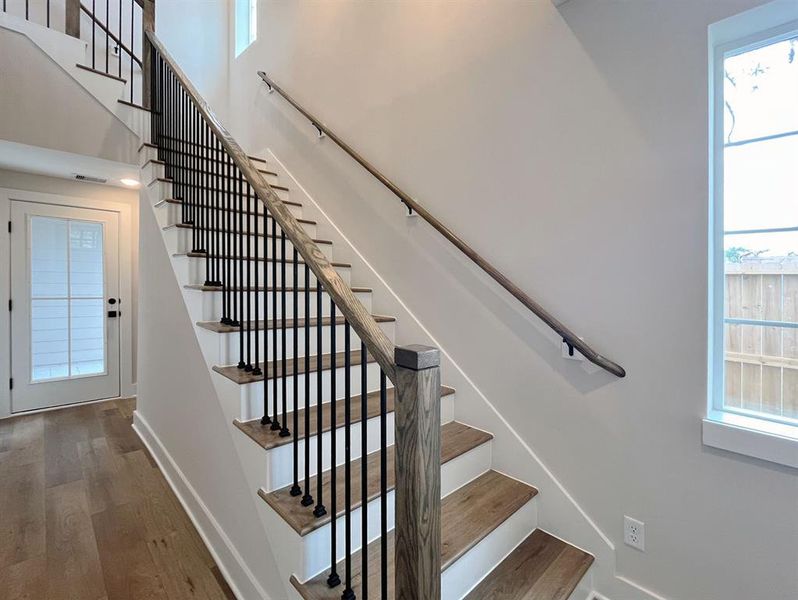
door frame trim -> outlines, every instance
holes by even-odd
[[[133,205],[114,201],[29,191],[10,188],[0,188],[0,212],[4,222],[0,224],[0,253],[3,257],[0,261],[0,309],[3,315],[0,319],[0,391],[0,418],[11,416],[11,393],[8,384],[11,374],[11,316],[7,308],[11,292],[10,253],[11,239],[7,229],[7,224],[11,217],[11,201],[16,200],[51,205],[104,210],[119,213],[119,274],[120,296],[123,302],[120,320],[120,397],[136,396],[136,387],[134,379],[134,299],[132,294],[133,286],[133,244],[138,242],[133,237]],[[13,416],[28,413],[20,412]],[[69,405],[77,406],[83,403]]]

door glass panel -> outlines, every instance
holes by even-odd
[[[71,329],[71,358],[70,363],[72,376],[79,376],[99,374],[105,372],[105,363],[103,299],[76,299],[72,298],[71,303],[70,325]]]
[[[37,299],[33,298],[31,309],[31,377],[33,381],[69,377],[69,342],[68,299]]]
[[[68,233],[68,221],[63,219],[39,217],[32,217],[31,222],[31,298],[63,298],[67,297],[68,271],[67,239]]]
[[[103,374],[106,370],[104,303],[105,296],[103,224],[95,222],[32,216],[30,223],[31,344],[31,382]]]

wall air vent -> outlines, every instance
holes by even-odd
[[[108,179],[97,177],[81,174],[76,174],[73,175],[76,180],[95,183],[106,183]]]

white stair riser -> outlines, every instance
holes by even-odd
[[[265,452],[260,459],[263,463],[263,470],[268,474],[261,486],[269,492],[293,484],[293,449],[291,443]],[[367,438],[367,452],[371,453],[380,449],[379,416],[368,419]],[[453,420],[454,408],[454,394],[441,398],[441,423],[445,424]],[[337,425],[336,463],[343,464],[345,448],[345,429],[341,421]],[[351,427],[351,450],[353,459],[359,457],[361,444],[359,422]],[[316,435],[310,439],[310,476],[315,475],[317,471],[316,454]],[[386,421],[387,445],[393,445],[393,413],[388,413]],[[299,467],[300,472],[304,477],[304,439],[300,438]],[[449,494],[454,483],[442,480],[442,489]],[[330,455],[323,456],[323,471],[330,468]],[[329,455],[329,437],[323,437],[323,447]],[[323,406],[321,410],[330,410],[329,404]],[[484,451],[488,458],[490,458],[490,448]],[[463,472],[467,471],[467,465],[461,465]],[[294,427],[292,421],[288,427]],[[473,475],[472,479],[482,472]]]
[[[137,133],[140,139],[149,139],[149,133],[151,125],[151,117],[150,112],[118,102],[114,112],[130,129]],[[140,181],[149,181],[150,179],[145,177]],[[129,102],[129,96],[124,99]]]
[[[528,502],[442,573],[441,580],[441,599],[461,599],[489,573],[520,543],[537,528],[537,503],[534,498]]]
[[[194,249],[192,229],[181,227],[168,227],[164,232],[167,248],[171,254],[180,253],[186,253]],[[272,238],[261,235],[256,236],[252,234],[245,237],[243,244],[249,243],[252,254],[257,250],[258,256],[264,256],[264,246],[268,246],[268,256],[271,257],[273,252]],[[333,244],[318,244],[319,248],[328,260],[333,261]],[[287,241],[286,246],[286,255],[289,259],[293,259],[293,245]],[[276,246],[277,257],[282,258],[282,249],[279,237]],[[304,267],[300,267],[300,277],[304,279]],[[204,238],[197,241],[204,242]]]
[[[192,192],[192,188],[188,188],[187,191],[179,189],[175,190],[172,182],[159,180],[146,181],[148,188],[155,198],[161,199],[176,198],[180,198]],[[232,199],[225,197],[218,200],[220,207],[230,207],[238,209],[239,205],[239,201],[237,197],[232,198]],[[302,218],[302,207],[295,204],[286,204],[286,206],[296,218]],[[244,198],[241,205],[252,211],[255,211],[256,201],[251,197],[248,208],[246,198]],[[276,192],[279,198],[285,201],[290,201],[289,192],[277,189]],[[262,203],[258,205],[258,212],[262,213],[264,207]],[[216,199],[216,192],[210,192],[212,198]]]
[[[240,349],[239,332],[223,333],[207,332],[218,339],[209,342],[218,346],[218,353],[214,360],[214,364],[233,364],[238,362]],[[323,326],[321,352],[317,347],[317,334],[316,327],[311,327],[309,332],[310,350],[305,349],[305,327],[298,327],[298,356],[303,357],[329,353],[331,348],[331,332],[329,326]],[[264,331],[252,331],[250,335],[244,334],[244,342],[249,341],[250,352],[254,353],[255,347],[258,343],[260,357],[264,357],[264,347],[268,345],[268,360],[272,360],[276,356],[282,359],[282,337],[281,330],[277,330],[277,349],[275,353],[273,342],[273,330],[267,330],[268,340],[264,342]],[[336,325],[336,351],[341,352],[345,349],[344,325]],[[293,343],[294,334],[292,328],[287,328],[286,335],[286,358],[294,358]],[[379,323],[380,328],[390,340],[394,339],[395,322],[390,322]],[[350,350],[360,350],[360,339],[351,329]]]
[[[181,204],[169,202],[160,202],[156,204],[156,217],[160,226],[165,227],[183,222],[182,215],[183,208]],[[244,215],[244,230],[254,232],[256,219],[254,215]],[[313,238],[317,237],[316,225],[304,222],[300,222],[300,224],[309,237]],[[264,233],[264,221],[263,216],[258,216],[258,233]],[[266,221],[268,229],[265,233],[272,234],[272,221],[269,217]],[[227,221],[220,221],[221,229],[228,229],[225,225]],[[280,236],[280,228],[276,227],[277,235]],[[239,228],[238,223],[232,228],[234,230]],[[212,223],[213,228],[220,228],[214,223]],[[220,213],[224,218],[228,213]],[[279,239],[278,240],[278,246],[280,246]]]
[[[491,444],[488,442],[441,466],[442,490],[441,496],[444,497],[490,469],[491,465]],[[332,523],[329,523],[301,538],[303,562],[303,572],[297,575],[303,582],[329,569]],[[368,502],[368,537],[370,541],[380,537],[381,498],[376,498]],[[351,525],[352,553],[360,549],[362,509],[352,510]],[[344,516],[339,516],[336,520],[337,537],[336,542],[336,554],[339,561],[344,559],[346,550],[345,545],[346,522]],[[395,491],[389,491],[387,498],[388,531],[395,527]],[[360,489],[352,489],[353,497],[359,498]],[[343,468],[339,467],[340,476],[343,477]]]
[[[192,309],[196,308],[197,310],[192,310],[192,318],[196,321],[211,321],[220,320],[222,316],[222,292],[210,291],[188,290],[193,295],[199,296],[196,304],[192,301]],[[264,296],[268,295],[268,304],[267,308],[270,318],[281,318],[283,313],[278,291],[278,303],[273,307],[272,293],[257,292],[259,312],[263,310]],[[371,292],[355,292],[356,298],[363,304],[367,311],[371,312]],[[326,292],[322,292],[322,316],[330,316],[330,299]],[[314,318],[317,314],[316,305],[316,290],[311,290],[311,297],[310,316]],[[289,301],[285,312],[286,318],[294,318],[293,304]],[[299,302],[298,315],[301,319],[305,317],[304,302]],[[245,296],[249,295],[251,305],[254,311],[254,299],[256,292],[248,292]]]
[[[276,490],[292,484],[293,480],[293,444],[286,444],[264,452],[262,462],[265,474],[261,487],[266,491]],[[378,416],[368,420],[366,429],[367,447],[368,454],[380,449],[380,420]],[[331,431],[322,433],[322,471],[329,470],[331,465],[331,452],[330,445],[332,437]],[[350,433],[353,459],[359,457],[361,440],[361,426],[359,422],[351,426]],[[343,459],[345,450],[345,427],[337,427],[336,432],[336,462]],[[309,439],[310,459],[310,477],[317,473],[317,435]],[[387,435],[386,446],[394,445],[394,414],[389,412],[386,416],[386,431]],[[304,479],[304,458],[305,438],[298,439],[298,470],[300,478]],[[328,505],[329,498],[324,498],[324,504]],[[311,491],[316,499],[316,489]]]
[[[243,277],[246,282],[249,275],[249,283],[254,286],[256,272],[260,286],[266,282],[274,286],[275,274],[278,287],[283,285],[283,272],[281,263],[274,264],[271,260],[269,262],[252,260],[244,263]],[[180,282],[184,284],[203,284],[206,279],[206,259],[201,257],[176,256],[174,261],[174,265]],[[219,264],[223,271],[228,265],[234,270],[231,276],[238,282],[242,276],[240,263],[236,261],[229,261],[212,259],[212,266]],[[293,287],[295,282],[294,275],[294,263],[285,263],[285,277],[286,287]],[[351,286],[351,269],[347,267],[334,267],[346,284]],[[305,278],[305,264],[300,262],[297,266],[297,279],[299,286],[304,286]],[[309,277],[311,287],[316,287],[316,276],[310,271]],[[286,298],[286,303],[293,303],[293,298],[289,289]],[[304,302],[303,294],[299,294],[298,302]]]
[[[166,177],[166,165],[159,162],[146,162],[141,169],[143,177],[142,181],[149,183],[158,178]],[[279,185],[279,179],[275,174],[260,172],[266,182],[272,185]],[[207,169],[209,169],[212,176],[214,163],[211,163],[207,165],[203,165],[203,172],[208,172]],[[170,170],[170,174],[173,172],[193,172],[188,169],[175,168]]]
[[[264,382],[258,382],[240,385],[241,406],[247,407],[248,415],[242,415],[244,421],[262,416],[264,409],[263,397],[264,391]],[[367,365],[367,391],[371,392],[379,389],[379,379],[380,367],[375,361]],[[322,403],[329,403],[332,397],[330,385],[333,370],[322,370]],[[350,376],[350,383],[351,395],[355,396],[361,394],[360,375],[360,365],[351,367]],[[294,384],[296,379],[293,375],[285,378],[287,407],[288,412],[293,410]],[[342,399],[345,394],[344,380],[345,368],[340,367],[335,370],[336,378],[336,399]],[[309,396],[311,405],[315,405],[317,401],[317,372],[310,372]],[[305,391],[305,377],[302,373],[298,379],[297,391],[301,409],[304,405]],[[282,415],[282,394],[283,378],[277,377],[277,401],[278,409]],[[269,412],[273,406],[273,380],[268,380]]]

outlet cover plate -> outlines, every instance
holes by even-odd
[[[641,551],[645,551],[645,523],[630,517],[624,515],[624,543]]]

